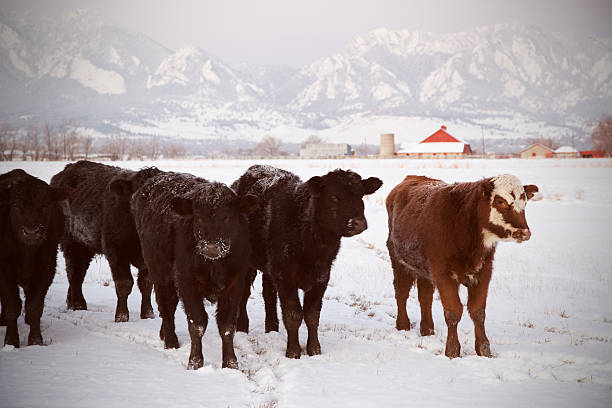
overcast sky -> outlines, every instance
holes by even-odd
[[[177,0],[173,1],[159,0],[1,0],[0,11],[30,11],[46,15],[50,15],[78,8],[88,8],[97,10],[112,20],[135,31],[141,32],[173,50],[187,44],[195,45],[229,62],[243,62],[300,66],[339,50],[356,35],[378,27],[439,32],[452,32],[466,30],[479,26],[505,22],[521,22],[542,28],[582,37],[595,36],[612,38],[612,0],[360,0],[209,0],[199,1]]]

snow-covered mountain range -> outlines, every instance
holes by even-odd
[[[444,121],[466,131],[460,138],[480,137],[481,126],[499,137],[559,136],[571,132],[579,136],[587,135],[589,126],[602,115],[612,112],[612,39],[570,39],[518,23],[481,27],[468,32],[441,34],[379,28],[356,37],[340,51],[300,68],[254,66],[249,64],[229,64],[191,45],[173,52],[145,36],[120,27],[92,11],[81,10],[47,19],[0,13],[0,119],[17,123],[26,120],[50,121],[68,118],[107,134],[119,128],[133,133],[188,137],[252,139],[269,132],[299,142],[299,138],[317,131],[333,139],[361,143],[366,131],[375,134],[390,131],[401,134],[404,129],[418,129],[420,124]]]

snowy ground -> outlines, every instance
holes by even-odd
[[[26,347],[28,327],[20,317],[21,349],[0,348],[0,407],[107,407],[111,406],[238,407],[347,407],[443,406],[612,407],[612,160],[549,160],[537,161],[503,160],[491,161],[354,160],[332,161],[281,161],[269,163],[295,172],[305,179],[337,167],[351,168],[365,177],[376,175],[385,181],[381,189],[365,201],[369,229],[359,236],[343,240],[321,313],[320,337],[323,355],[292,360],[284,358],[286,332],[264,334],[260,277],[248,306],[251,322],[250,334],[236,334],[235,345],[241,371],[221,369],[221,342],[213,319],[204,338],[205,367],[197,371],[185,371],[189,353],[189,338],[183,312],[178,310],[176,320],[181,349],[166,351],[158,337],[160,319],[138,320],[140,296],[136,288],[130,298],[130,323],[114,323],[115,294],[108,266],[102,257],[90,265],[84,289],[89,311],[66,311],[65,302],[67,283],[63,259],[60,254],[57,275],[47,297],[41,328],[46,346]],[[534,237],[524,244],[501,243],[498,247],[487,312],[487,328],[494,359],[476,357],[472,324],[466,312],[460,324],[461,358],[450,360],[444,356],[446,329],[438,296],[434,302],[435,335],[423,338],[418,334],[419,312],[415,289],[408,302],[409,315],[416,330],[397,332],[394,325],[396,313],[391,270],[385,246],[387,227],[384,200],[389,191],[408,174],[422,174],[452,182],[471,180],[507,172],[517,175],[526,184],[538,184],[542,199],[528,203],[527,218]],[[161,161],[153,164],[163,169],[189,172],[231,184],[251,163],[246,161]],[[0,163],[0,174],[18,166],[48,181],[65,163]],[[136,169],[153,163],[129,162],[117,164]],[[307,332],[302,324],[300,335],[304,346]],[[211,316],[215,306],[206,305]],[[7,329],[0,327],[0,340]]]

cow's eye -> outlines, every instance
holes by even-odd
[[[498,205],[503,206],[501,207],[505,206],[506,202],[505,204],[505,201],[501,200],[498,200]]]

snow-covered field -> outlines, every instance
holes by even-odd
[[[250,334],[238,333],[234,342],[241,370],[221,369],[221,343],[213,318],[204,337],[205,366],[197,371],[186,371],[190,342],[183,312],[178,310],[176,319],[180,350],[164,350],[158,335],[160,319],[138,320],[140,296],[136,287],[129,300],[131,322],[114,323],[115,294],[108,264],[100,257],[89,268],[84,289],[89,311],[67,311],[65,305],[67,282],[62,255],[58,256],[58,272],[48,294],[41,326],[46,346],[26,347],[28,327],[20,317],[21,349],[6,347],[0,350],[0,407],[158,407],[393,407],[397,406],[510,407],[612,407],[612,193],[612,160],[546,160],[539,161],[503,160],[420,161],[402,160],[280,161],[269,163],[293,171],[305,179],[337,167],[351,168],[365,177],[376,176],[384,181],[383,187],[365,201],[369,230],[351,239],[344,238],[323,303],[320,332],[323,355],[292,360],[284,357],[286,335],[283,327],[279,333],[264,333],[264,313],[259,276],[248,307],[251,320]],[[534,236],[523,244],[499,243],[487,309],[487,330],[494,358],[482,358],[475,355],[473,326],[466,312],[460,324],[461,358],[450,360],[444,356],[446,328],[438,296],[434,301],[435,335],[422,338],[417,331],[420,316],[415,289],[407,303],[414,330],[399,333],[395,328],[396,311],[391,268],[385,246],[387,227],[384,197],[406,174],[422,174],[451,182],[472,180],[502,173],[514,173],[526,184],[538,184],[541,199],[527,204],[527,220]],[[231,184],[252,162],[245,161],[162,161],[153,163],[128,162],[117,165],[134,168],[153,164],[163,169],[187,172]],[[65,163],[2,163],[0,174],[18,166],[48,182]],[[301,325],[301,342],[305,345],[306,329]],[[0,339],[4,339],[5,327],[0,328]],[[215,306],[206,305],[211,316]]]

